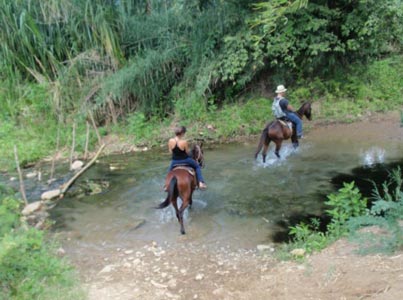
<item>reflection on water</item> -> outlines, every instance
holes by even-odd
[[[403,146],[401,141],[384,143],[382,147],[374,147],[374,141],[367,139],[357,142],[354,136],[338,135],[319,130],[310,134],[302,143],[301,147],[296,151],[285,141],[281,150],[282,159],[275,158],[272,145],[266,164],[261,163],[261,156],[254,160],[255,143],[224,145],[215,148],[205,149],[206,165],[203,174],[208,184],[208,191],[195,191],[193,209],[185,213],[185,227],[188,235],[180,237],[179,228],[172,206],[161,211],[154,208],[166,198],[162,186],[169,162],[169,157],[160,153],[150,152],[104,158],[84,175],[88,178],[107,180],[111,182],[107,193],[89,196],[81,199],[63,199],[53,212],[57,231],[68,234],[81,247],[97,247],[96,245],[119,247],[136,240],[154,240],[160,242],[201,241],[208,245],[218,244],[242,247],[254,247],[259,243],[270,242],[292,223],[307,216],[321,216],[326,195],[337,190],[340,180],[331,179],[344,174],[342,181],[351,181],[347,177],[364,179],[381,163],[389,163],[401,158]],[[360,167],[363,172],[355,173],[356,167]]]

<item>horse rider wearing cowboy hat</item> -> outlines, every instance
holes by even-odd
[[[283,85],[278,85],[275,93],[278,95],[273,99],[272,109],[273,113],[277,119],[285,117],[289,119],[291,122],[295,124],[297,133],[297,138],[299,139],[303,138],[302,125],[302,120],[299,118],[294,109],[289,103],[289,101],[284,96],[287,90]]]

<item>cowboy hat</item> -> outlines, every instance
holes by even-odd
[[[282,93],[287,91],[287,89],[283,86],[285,85],[278,85],[276,90],[275,93]]]

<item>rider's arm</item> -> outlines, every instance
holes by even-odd
[[[289,104],[287,106],[287,110],[293,112],[295,112],[294,108]]]
[[[172,149],[174,148],[175,144],[176,144],[175,139],[171,138],[168,143],[168,147],[169,153],[173,154],[172,153]]]
[[[189,146],[187,141],[183,141],[183,148],[186,152],[187,153],[189,154],[190,152]]]

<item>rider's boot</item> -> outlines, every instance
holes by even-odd
[[[207,185],[203,182],[199,182],[199,189],[203,190],[207,189]]]

